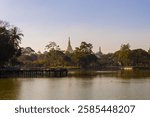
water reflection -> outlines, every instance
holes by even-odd
[[[106,78],[107,76],[111,77],[109,76],[114,77],[115,77],[123,79],[127,79],[136,78],[149,78],[150,76],[150,71],[116,71],[118,72],[114,72],[109,74],[105,74]]]
[[[122,71],[113,72],[115,71],[109,72],[90,72],[86,71],[85,74],[82,70],[82,72],[76,72],[70,73],[68,77],[62,78],[18,78],[0,79],[0,99],[150,99],[150,95],[149,91],[150,87],[150,72],[148,71],[136,71],[132,72],[130,71],[126,72]]]
[[[1,100],[6,99],[4,100],[9,99],[18,99],[18,92],[20,88],[20,81],[17,79],[13,79],[9,78],[5,79],[1,78],[3,79],[0,79],[0,98]]]

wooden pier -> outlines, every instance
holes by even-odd
[[[29,69],[31,70],[23,69],[19,69],[13,70],[15,69],[0,69],[0,78],[4,78],[9,77],[7,78],[12,77],[29,77],[33,78],[40,77],[63,77],[67,76],[68,72],[68,70],[63,68],[58,68],[60,69],[56,68],[52,68],[54,69]]]

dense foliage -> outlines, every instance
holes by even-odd
[[[2,21],[0,21],[0,65],[3,66],[7,64],[15,64],[16,62],[16,57],[20,55],[21,53],[21,49],[19,45],[21,41],[21,38],[23,35],[18,28],[14,26],[10,26],[9,23]]]
[[[19,57],[19,61],[21,62],[23,66],[30,67],[75,67],[85,69],[99,69],[102,67],[106,67],[129,66],[139,66],[146,67],[150,66],[150,54],[146,51],[142,49],[137,49],[131,50],[129,44],[125,44],[121,45],[120,50],[119,50],[114,53],[103,54],[98,57],[96,55],[92,50],[93,47],[92,44],[84,42],[81,42],[81,44],[78,48],[77,46],[73,52],[73,53],[66,52],[62,51],[56,43],[52,42],[45,47],[50,47],[46,49],[48,49],[49,50],[42,53],[40,52],[36,53],[33,51],[27,52],[25,52],[29,54],[22,53],[22,56]],[[24,49],[27,50],[32,50],[32,49],[28,47]]]
[[[130,50],[130,48],[129,44],[125,44],[121,46],[120,50],[114,53],[114,57],[117,62],[118,60],[118,63],[122,66],[140,66],[145,67],[150,65],[150,54],[146,51],[142,49],[138,49]]]

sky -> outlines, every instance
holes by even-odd
[[[115,51],[120,49],[121,44],[129,43],[132,49],[142,48],[143,49],[148,50],[150,46],[150,0],[0,0],[0,20],[8,21],[11,24],[19,27],[24,35],[21,46],[26,47],[30,46],[36,51],[44,51],[45,47],[48,43],[53,41],[57,43],[63,51],[67,48],[68,38],[69,36],[71,39],[71,44],[73,48],[78,47],[82,41],[93,44],[93,51],[98,51],[100,45],[103,53],[115,52]]]

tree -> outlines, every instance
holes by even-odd
[[[92,53],[92,49],[93,47],[91,43],[81,42],[81,44],[79,48],[77,47],[76,46],[76,51],[83,52],[81,53],[91,54]]]
[[[148,53],[150,56],[150,49],[149,47]]]
[[[19,30],[17,27],[14,27],[10,26],[8,22],[5,22],[0,20],[0,65],[3,66],[9,63],[15,62],[13,61],[17,59],[15,58],[20,55],[21,51],[21,49],[19,45],[21,41],[21,38],[23,35]]]
[[[149,52],[144,51],[146,50],[140,49],[134,49],[136,50],[132,50],[130,53],[130,61],[132,66],[149,66],[150,56],[148,53]]]
[[[80,66],[82,68],[87,69],[95,65],[95,64],[97,60],[97,56],[96,58],[95,54],[93,54],[92,49],[93,48],[92,44],[84,42],[81,42],[81,43],[80,47],[76,47],[75,51],[73,53],[73,60],[77,66]]]
[[[25,55],[30,55],[36,52],[30,47],[24,47],[26,48],[22,48],[22,54]]]
[[[115,55],[112,53],[107,53],[109,54],[103,54],[101,57],[100,59],[99,57],[99,61],[100,65],[105,66],[116,66],[117,65],[116,60],[115,62],[113,56]]]
[[[20,48],[19,44],[21,43],[21,39],[23,39],[20,37],[24,36],[19,29],[20,28],[14,27],[10,29],[10,42],[13,46],[14,45],[15,48]]]
[[[46,61],[46,66],[51,67],[55,67],[64,66],[64,59],[65,55],[62,51],[56,50],[53,50],[49,51],[46,55],[46,59],[45,57]]]
[[[55,50],[60,50],[59,45],[58,45],[54,42],[49,42],[49,44],[45,46],[45,49],[50,50],[48,51]]]
[[[26,48],[22,48],[21,51],[21,56],[20,56],[17,58],[21,65],[25,67],[31,67],[35,66],[34,63],[38,58],[38,56],[35,52],[31,47],[24,47]]]
[[[59,45],[58,45],[54,42],[50,42],[49,44],[45,46],[47,50],[48,48],[49,51],[44,54],[46,54],[45,58],[46,64],[46,66],[51,67],[65,66],[64,65],[64,61],[65,53],[64,55],[63,51],[60,50]]]
[[[122,44],[119,51],[117,51],[114,53],[114,57],[115,59],[118,63],[119,64],[123,66],[127,66],[130,65],[129,58],[130,49],[130,45],[128,44]]]

